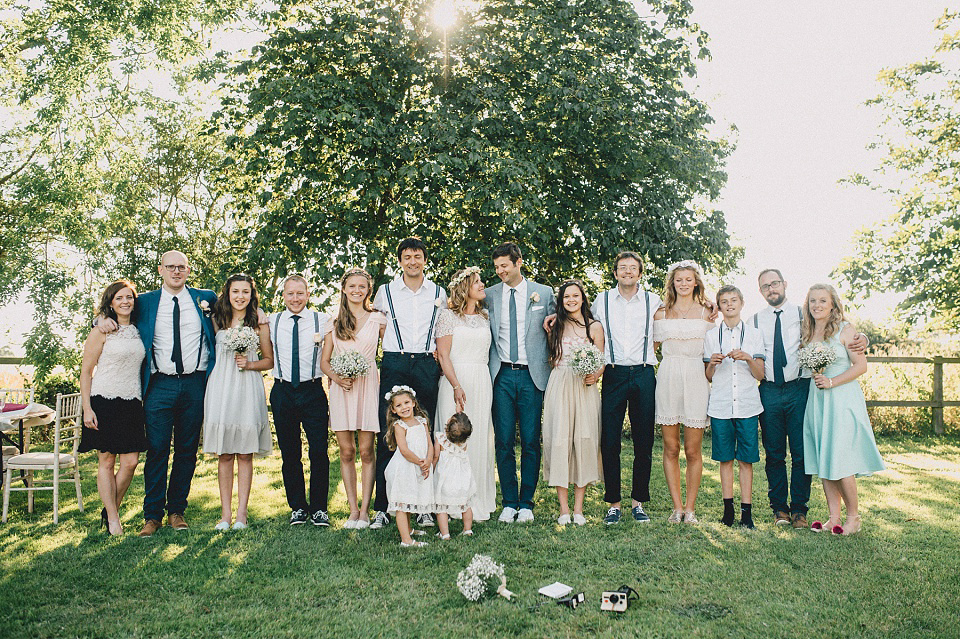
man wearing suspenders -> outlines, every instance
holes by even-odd
[[[300,275],[290,275],[283,284],[283,301],[287,309],[270,317],[269,324],[274,350],[275,365],[273,375],[275,379],[270,398],[277,439],[282,458],[282,475],[288,504],[291,509],[290,525],[301,525],[309,519],[315,526],[330,526],[327,511],[329,484],[328,431],[329,418],[327,397],[322,385],[322,374],[319,367],[320,340],[329,318],[326,314],[305,309],[309,298],[308,283]],[[302,465],[301,424],[307,439],[310,464],[310,489],[308,502]]]
[[[806,517],[812,477],[805,473],[803,434],[803,422],[809,389],[810,378],[802,376],[796,354],[801,346],[803,313],[801,307],[787,302],[785,293],[787,285],[779,269],[766,269],[758,276],[759,290],[769,305],[753,316],[751,323],[763,333],[765,352],[765,377],[760,383],[760,394],[763,411],[760,415],[762,442],[765,452],[765,471],[768,482],[768,496],[776,525],[803,529],[808,527]],[[866,336],[858,335],[852,349],[863,353],[867,345]],[[791,458],[791,475],[788,489],[786,458],[788,444]]]
[[[633,519],[639,523],[648,523],[650,519],[641,505],[650,500],[649,489],[654,438],[655,402],[656,382],[654,368],[657,362],[652,340],[653,317],[662,302],[658,295],[642,290],[639,284],[643,272],[642,259],[635,252],[622,252],[615,258],[614,273],[618,285],[598,296],[593,303],[592,314],[603,326],[606,336],[605,345],[606,365],[603,374],[601,427],[601,452],[605,490],[604,500],[610,505],[603,522],[608,525],[619,523],[621,516],[621,444],[623,421],[628,408],[634,452],[631,494]]]
[[[369,528],[376,529],[381,528],[389,523],[385,470],[393,454],[386,444],[386,393],[396,385],[405,385],[413,388],[421,406],[427,413],[433,429],[441,370],[435,358],[434,328],[441,307],[446,307],[447,294],[442,287],[425,278],[423,271],[428,257],[426,245],[418,237],[409,237],[400,242],[396,251],[402,272],[401,277],[381,286],[374,299],[374,308],[386,314],[387,322],[382,344],[383,354],[381,365],[379,410],[380,430],[377,439],[376,478],[374,506],[376,514]],[[434,526],[432,515],[418,515],[418,525]]]

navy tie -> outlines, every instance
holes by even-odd
[[[299,315],[293,315],[294,326],[292,333],[292,352],[291,375],[291,382],[294,388],[297,388],[300,383],[300,367],[299,328],[298,321],[301,319]]]
[[[182,357],[181,329],[180,324],[180,314],[179,301],[177,297],[173,297],[173,301],[174,305],[172,318],[173,328],[173,346],[171,360],[175,365],[177,375],[183,374],[184,368]]]
[[[784,369],[787,364],[787,360],[784,347],[782,331],[781,318],[782,309],[775,311],[776,317],[774,335],[773,367],[774,371],[774,383],[781,387],[785,382],[784,375]]]

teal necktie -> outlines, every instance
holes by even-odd
[[[292,317],[294,324],[292,335],[292,353],[291,376],[291,383],[295,389],[300,383],[300,365],[299,328],[298,321],[301,319],[299,315],[293,315]]]
[[[510,330],[509,335],[510,361],[515,363],[519,360],[517,308],[516,301],[516,289],[511,289],[509,304],[509,324]]]

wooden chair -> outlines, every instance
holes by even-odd
[[[28,491],[28,512],[33,512],[35,490],[53,490],[53,521],[58,524],[59,498],[59,483],[73,482],[76,490],[79,509],[83,513],[83,506],[79,472],[78,453],[82,422],[82,405],[80,392],[66,395],[58,394],[56,401],[56,412],[54,424],[54,447],[52,452],[30,452],[12,457],[8,459],[4,476],[2,523],[7,521],[10,491]],[[11,487],[12,470],[24,470],[28,472],[27,486],[22,487]],[[36,480],[33,476],[34,471],[53,471],[53,480]],[[36,486],[37,482],[51,485]]]
[[[19,388],[15,389],[11,388],[0,388],[0,394],[4,399],[5,403],[10,404],[23,404],[28,405],[33,403],[35,388]]]

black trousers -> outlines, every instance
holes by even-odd
[[[646,502],[650,500],[649,488],[654,437],[656,377],[653,366],[631,366],[607,365],[602,379],[601,452],[605,489],[604,500],[609,503],[621,502],[621,435],[625,414],[629,411],[634,454],[631,497],[638,502]]]
[[[329,486],[328,428],[329,423],[328,400],[320,378],[299,384],[295,389],[292,384],[279,380],[275,381],[270,398],[278,443],[282,458],[282,475],[288,504],[291,510],[303,509],[310,513],[327,510]],[[310,464],[310,486],[309,503],[307,499],[302,461],[301,425],[308,442],[308,456]]]
[[[431,422],[431,433],[433,429],[432,422],[436,409],[441,369],[431,353],[410,353],[384,352],[380,369],[379,409],[380,431],[377,437],[376,466],[376,477],[374,499],[374,511],[386,511],[388,504],[385,474],[385,470],[394,452],[389,449],[386,443],[386,412],[388,403],[384,396],[393,386],[405,385],[414,389],[420,406],[426,411]]]

